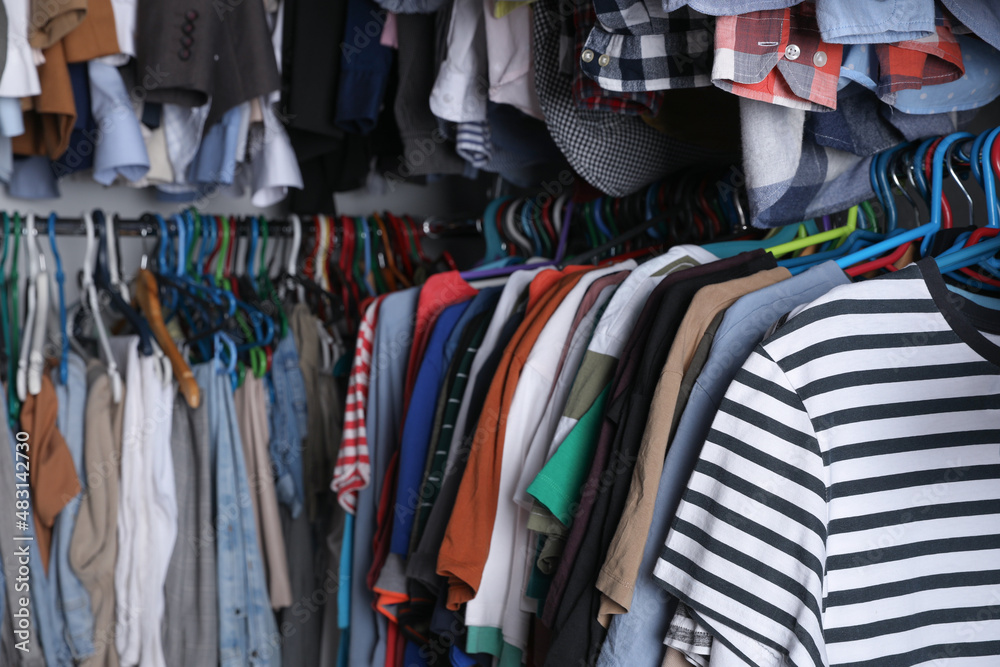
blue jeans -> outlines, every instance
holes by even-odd
[[[71,540],[81,501],[81,494],[77,494],[63,509],[56,518],[53,531],[50,569],[49,574],[49,591],[56,614],[63,622],[63,634],[73,659],[79,661],[93,654],[94,622],[89,594],[70,565],[69,553]],[[79,356],[71,354],[66,385],[56,385],[58,401],[58,414],[57,425],[65,440],[72,456],[77,475],[81,482],[81,489],[86,479],[83,463],[83,434],[87,389],[85,364]],[[72,660],[61,664],[74,664]]]
[[[219,362],[197,365],[192,371],[204,393],[204,403],[209,415],[209,440],[213,443],[216,465],[216,540],[218,577],[220,662],[223,667],[280,667],[280,640],[266,587],[264,567],[257,540],[255,523],[241,439],[228,375],[219,374]]]
[[[271,375],[272,403],[269,414],[271,437],[269,445],[270,457],[275,473],[277,500],[289,508],[292,518],[296,518],[302,510],[304,502],[304,492],[302,454],[302,441],[308,429],[307,420],[305,386],[293,337],[289,335],[280,341],[273,354]]]

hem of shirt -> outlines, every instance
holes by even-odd
[[[570,526],[572,519],[572,514],[568,509],[574,504],[574,500],[563,493],[557,481],[548,478],[542,470],[536,477],[529,486],[527,492],[555,517],[561,523],[565,526]]]

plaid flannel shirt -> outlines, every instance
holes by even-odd
[[[669,14],[663,11],[660,0],[593,0],[598,24],[591,30],[581,53],[580,66],[584,74],[606,90],[639,92],[711,86],[711,65],[713,45],[713,19],[687,7]]]
[[[842,45],[825,43],[821,38],[813,3],[806,2],[791,8],[753,12],[737,16],[722,16],[717,19],[715,35],[715,55],[711,80],[718,87],[741,96],[792,108],[816,111],[835,109],[843,49]]]
[[[636,91],[632,92],[604,89],[593,80],[584,74],[582,67],[576,65],[573,80],[573,95],[578,108],[585,110],[606,111],[630,115],[657,115],[663,100],[662,93],[651,91]],[[595,57],[592,50],[588,57],[589,63],[581,58],[587,48],[586,43],[597,21],[593,5],[587,0],[577,4],[573,15],[576,63],[592,64]]]
[[[894,102],[896,93],[902,90],[919,89],[924,86],[941,84],[960,79],[965,73],[960,45],[952,30],[950,21],[939,10],[936,15],[935,33],[919,39],[903,41],[893,44],[880,44],[874,46],[878,74],[876,95],[890,105]]]

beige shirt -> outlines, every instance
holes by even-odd
[[[116,601],[114,577],[118,548],[117,542],[120,463],[123,433],[124,396],[117,404],[113,402],[111,385],[105,365],[92,359],[87,367],[88,389],[84,428],[84,458],[86,482],[70,545],[70,564],[89,594],[94,623],[94,654],[80,663],[86,667],[118,667],[119,663],[115,640],[116,618]]]
[[[268,585],[272,608],[277,609],[291,606],[292,596],[285,546],[268,448],[270,439],[270,433],[267,418],[267,400],[265,387],[262,380],[248,372],[243,385],[234,392],[234,400],[245,459],[250,492],[257,528],[257,540],[267,573]]]
[[[776,268],[747,277],[705,287],[697,292],[679,328],[656,386],[624,510],[595,586],[602,592],[598,620],[606,628],[614,614],[626,613],[631,603],[635,583],[650,528],[664,460],[672,435],[671,428],[685,371],[689,367],[704,333],[717,314],[745,295],[791,277],[788,269]]]

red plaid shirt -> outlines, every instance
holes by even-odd
[[[786,9],[754,12],[737,16],[719,16],[716,23],[715,52],[712,79],[715,85],[734,94],[784,106],[816,111],[835,110],[839,76],[843,57],[843,45],[822,42],[813,3],[804,2]],[[873,74],[877,73],[877,96],[891,105],[897,91],[950,82],[964,75],[960,46],[954,36],[948,18],[938,13],[935,33],[923,38],[895,43],[851,47],[869,49],[874,60]]]
[[[923,38],[890,44],[875,45],[875,50],[878,64],[877,95],[886,102],[892,102],[885,97],[902,90],[921,88],[926,85],[942,84],[959,79],[965,74],[960,45],[954,35],[948,18],[939,13],[936,20],[936,33]]]
[[[839,44],[828,44],[822,41],[813,3],[806,2],[786,9],[761,11],[735,16],[719,16],[716,22],[715,51],[712,79],[716,86],[741,96],[789,107],[816,111],[835,110],[843,47]]]

